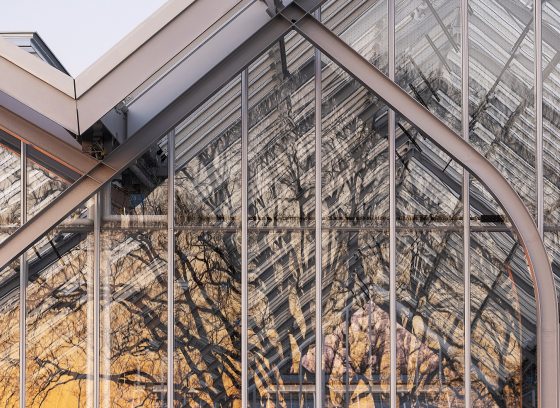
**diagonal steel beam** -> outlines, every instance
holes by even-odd
[[[111,153],[101,162],[96,162],[94,166],[50,204],[3,242],[0,246],[0,271],[60,222],[78,206],[85,201],[137,159],[164,135],[168,133],[185,118],[222,87],[225,83],[238,74],[258,56],[290,30],[292,26],[283,17],[277,16],[257,32],[238,49],[232,51],[213,69],[166,107],[162,107],[162,112],[144,126]]]
[[[403,90],[335,35],[298,7],[290,7],[281,13],[289,21],[293,23],[295,29],[340,66],[383,100],[392,108],[399,112],[436,144],[484,184],[509,216],[524,246],[533,282],[537,304],[538,399],[540,407],[559,407],[558,385],[559,377],[558,339],[559,335],[558,314],[552,271],[544,245],[532,217],[522,201],[507,181],[497,169],[467,142],[416,101]]]

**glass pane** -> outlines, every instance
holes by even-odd
[[[21,185],[20,170],[21,166],[20,155],[20,141],[0,131],[0,231],[0,243],[10,235],[20,224],[21,200],[20,195]]]
[[[324,345],[323,356],[325,407],[358,407],[362,406],[389,407],[390,357],[389,286],[389,240],[387,232],[329,230],[323,233],[323,326]]]
[[[0,406],[5,407],[18,407],[19,405],[19,336],[19,293],[20,289],[19,278],[19,262],[15,261],[0,272],[0,385]]]
[[[461,62],[460,45],[461,41],[459,1],[427,0],[397,1],[395,7],[396,83],[457,133],[461,132]],[[396,121],[396,146],[397,150],[396,169],[397,223],[403,225],[461,224],[462,219],[462,168],[413,126],[397,114]]]
[[[19,403],[19,312],[20,270],[18,260],[0,271],[0,407],[17,407]],[[20,141],[0,131],[0,243],[18,228],[20,224],[21,186],[20,173]]]
[[[321,22],[346,43],[383,72],[387,72],[388,57],[387,46],[388,42],[387,35],[387,0],[328,0],[321,7]]]
[[[417,225],[430,227],[436,225],[462,225],[462,182],[463,174],[462,167],[405,121],[397,115],[396,132],[396,201],[397,225]]]
[[[544,166],[544,221],[548,224],[560,225],[560,181],[559,177],[560,171],[560,130],[560,11],[560,1],[547,1],[542,3],[543,28],[542,43],[543,61],[543,136],[544,152],[543,156]]]
[[[176,170],[175,177],[175,221],[177,225],[204,225],[227,226],[240,225],[241,189],[241,91],[239,76],[228,84],[177,127],[175,141]]]
[[[451,406],[458,407],[463,406],[464,394],[463,380],[464,366],[464,303],[463,240],[462,231],[456,232],[445,230],[415,230],[399,230],[397,238],[397,390],[400,406],[443,407]]]
[[[454,130],[460,133],[461,127],[461,90],[460,17],[458,0],[421,0],[407,1],[397,0],[395,14],[396,71],[395,75],[396,81],[401,87]]]
[[[387,124],[387,109],[383,103],[335,64],[325,57],[323,65],[322,80],[323,85],[322,134],[322,178],[323,226],[373,226],[388,225],[389,201],[389,178]]]
[[[535,149],[534,78],[534,39],[533,2],[524,0],[498,1],[473,0],[469,4],[470,9],[469,22],[469,59],[470,141],[506,178],[524,200],[530,211],[535,215],[536,201]],[[472,183],[472,194],[485,197],[478,184]],[[491,212],[503,216],[503,210],[495,205]]]
[[[102,407],[128,407],[132,406],[153,407],[163,407],[166,396],[167,340],[167,230],[139,229],[132,227],[128,229],[103,230],[101,234],[101,314],[100,399]]]
[[[107,195],[110,199],[111,217],[104,213],[104,221],[128,224],[138,222],[145,224],[162,223],[166,222],[168,194],[167,185],[168,168],[167,153],[167,137],[163,137],[138,159],[111,181],[110,188],[106,189]]]
[[[248,142],[249,162],[248,208],[250,225],[267,226],[296,226],[312,225],[314,217],[315,143],[314,118],[314,75],[312,54],[306,51],[312,49],[307,41],[301,45],[291,48],[283,47],[277,43],[249,67],[249,138]],[[306,64],[297,64],[302,67],[293,71],[293,60],[300,57],[302,53],[310,58]]]
[[[28,147],[27,174],[28,179],[27,188],[27,202],[28,220],[53,201],[70,185],[73,180],[68,176],[57,171],[58,167],[52,160],[31,147]]]
[[[537,406],[536,393],[536,305],[531,277],[527,266],[524,252],[518,241],[510,233],[500,232],[471,233],[471,333],[472,363],[471,380],[472,384],[471,397],[473,406],[528,407]]]
[[[544,242],[550,259],[555,281],[557,297],[558,297],[558,302],[560,305],[560,231],[545,231],[544,236]]]
[[[63,227],[58,228],[44,237],[28,251],[27,322],[27,368],[27,396],[26,407],[55,406],[92,407],[93,343],[93,250],[94,242],[91,225],[85,228],[82,222],[76,223],[71,219],[65,222]]]
[[[216,407],[235,407],[240,405],[241,391],[241,275],[240,233],[221,230],[196,232],[185,231],[177,232],[175,246],[175,375],[175,399],[177,407],[211,406]]]
[[[497,202],[493,196],[489,192],[475,177],[470,177],[470,183],[471,187],[470,192],[470,221],[472,227],[487,228],[494,226],[498,226],[502,227],[505,225],[511,227],[509,220],[504,214],[502,207]]]
[[[248,353],[248,402],[251,407],[271,406],[278,407],[291,406],[312,407],[314,399],[315,369],[315,277],[314,234],[306,231],[265,231],[249,230],[248,245],[249,278]]]

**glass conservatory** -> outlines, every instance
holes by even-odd
[[[125,58],[106,60],[75,79],[17,45],[1,39],[0,135],[0,407],[559,407],[558,297],[554,282],[560,283],[560,8],[558,0],[374,0],[282,1],[230,0],[215,8],[209,0],[182,3],[173,0],[147,22],[153,32],[137,40]],[[52,91],[51,104],[38,100]]]

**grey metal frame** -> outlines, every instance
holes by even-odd
[[[321,52],[316,47],[314,56],[315,60],[315,171],[315,347],[318,352],[315,353],[316,387],[316,406],[323,406],[324,399],[323,395],[324,379],[322,367],[323,347],[322,314],[322,279],[323,275],[322,268],[322,165],[322,145],[321,141],[322,135],[322,73]],[[321,18],[320,10],[315,11],[315,17],[319,22]]]
[[[396,124],[395,111],[389,108],[388,114],[389,168],[390,186],[389,199],[390,203],[389,214],[390,225],[389,226],[389,304],[390,326],[390,403],[391,408],[397,408],[397,376],[392,374],[397,372],[397,311],[396,288]],[[388,74],[391,81],[395,81],[395,56],[396,52],[395,45],[395,17],[396,11],[395,0],[388,0],[388,69]]]
[[[174,351],[175,307],[175,255],[175,229],[174,231],[175,219],[175,133],[173,129],[167,136],[167,143],[168,153],[167,157],[168,163],[168,169],[167,186],[168,190],[167,237],[167,297],[167,366],[167,407],[174,407]]]
[[[463,218],[464,284],[464,382],[465,407],[471,407],[471,323],[471,294],[470,263],[470,237],[471,233],[470,216],[470,176],[467,170],[463,168],[463,184],[462,189],[463,201]],[[461,80],[462,84],[461,107],[461,114],[462,136],[465,141],[469,142],[469,52],[468,29],[468,0],[460,0],[461,30]]]
[[[241,337],[241,367],[242,371],[241,380],[241,395],[242,407],[248,406],[248,131],[249,127],[248,118],[248,103],[249,98],[248,85],[248,70],[244,69],[241,74],[241,121],[242,125],[241,138],[241,190],[242,188],[241,219],[242,238],[241,247]]]
[[[94,254],[93,287],[93,311],[94,317],[93,338],[93,355],[94,359],[93,366],[93,407],[100,407],[100,386],[99,382],[100,368],[100,341],[101,337],[100,308],[101,296],[100,285],[101,281],[100,277],[101,247],[101,217],[103,209],[102,206],[102,193],[100,192],[95,195],[95,202],[93,207],[94,211],[93,220],[94,218]]]
[[[543,79],[542,56],[542,1],[538,0],[534,0],[534,33],[535,37],[534,41],[535,47],[534,63],[535,75],[534,90],[535,88],[535,106],[536,154],[536,160],[535,164],[537,183],[537,226],[541,234],[541,240],[544,236],[544,193],[543,150]]]
[[[27,258],[25,253],[22,253],[19,258],[20,266],[19,314],[19,357],[20,387],[19,392],[20,406],[26,407],[26,346],[27,310],[26,306],[28,273],[27,272]],[[20,173],[20,220],[22,226],[27,222],[27,147],[25,143],[21,142],[20,146]]]
[[[391,405],[396,407],[396,357],[395,234],[396,230],[395,205],[394,108],[465,168],[463,189],[465,261],[464,269],[465,289],[465,322],[470,321],[470,266],[468,261],[470,236],[469,213],[469,172],[479,179],[497,199],[513,222],[525,248],[535,288],[537,302],[538,358],[538,400],[541,407],[559,406],[558,389],[558,313],[552,273],[539,230],[521,200],[503,177],[490,163],[468,144],[468,51],[468,25],[467,0],[461,0],[463,90],[462,105],[462,138],[457,135],[394,83],[394,24],[390,24],[389,49],[393,78],[384,75],[313,18],[295,3],[285,9],[261,30],[168,106],[102,162],[90,163],[91,169],[83,168],[84,176],[51,204],[23,226],[0,246],[0,269],[21,254],[76,207],[87,199],[144,152],[152,144],[194,110],[233,76],[242,71],[242,117],[245,121],[242,143],[242,209],[247,210],[247,77],[246,66],[265,49],[292,28],[299,32],[318,48],[316,55],[326,54],[391,107],[393,130],[389,127],[391,181],[390,246],[391,370]],[[242,221],[242,303],[242,404],[247,407],[247,214],[243,210]],[[470,331],[465,323],[465,403],[469,406]],[[319,346],[320,323],[321,287],[316,287],[317,312],[317,341]],[[316,235],[320,237],[320,194],[316,194]],[[317,165],[316,176],[318,192],[320,189],[320,146],[316,153]],[[320,99],[317,97],[316,124],[321,122]],[[389,20],[394,19],[394,0],[389,0]],[[172,361],[168,373],[168,387],[172,385]],[[172,359],[173,342],[168,343],[168,358]],[[537,156],[537,165],[542,152],[542,124],[541,120],[541,144]],[[37,135],[37,142],[44,145],[46,135]],[[45,148],[54,158],[60,155],[60,150],[51,151]],[[78,162],[75,150],[67,160]],[[316,259],[317,276],[320,275],[320,258]],[[317,389],[317,396],[322,395],[323,389],[321,384]],[[168,339],[172,339],[172,324],[168,329]],[[320,132],[316,131],[316,147],[320,140]],[[322,354],[316,353],[316,363],[320,363]],[[320,60],[317,58],[315,69],[320,71]],[[25,318],[25,313],[21,312],[20,321]],[[100,209],[96,206],[96,221]],[[169,272],[174,273],[171,261]],[[26,288],[22,284],[20,296]],[[27,136],[18,132],[20,139]],[[315,249],[320,256],[320,245]],[[320,86],[315,93],[320,96]],[[172,201],[173,188],[169,192]],[[174,170],[168,175],[173,178]]]

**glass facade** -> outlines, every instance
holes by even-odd
[[[219,89],[134,162],[0,274],[0,407],[18,407],[23,394],[26,407],[167,407],[170,393],[175,407],[361,407],[537,407],[537,303],[525,251],[511,223],[490,192],[397,111],[394,121],[383,101],[296,31],[288,32]],[[560,2],[542,3],[542,20],[535,24],[533,2],[521,0],[468,1],[468,27],[462,27],[461,0],[328,0],[315,15],[321,23],[474,146],[504,174],[540,225],[560,289],[558,146],[560,142],[559,96],[560,84]],[[59,197],[77,178],[42,153],[0,132],[0,242]],[[542,75],[536,75],[535,39],[542,22]],[[537,116],[537,87],[542,86],[542,117]],[[388,49],[389,29],[394,29],[395,49]]]

